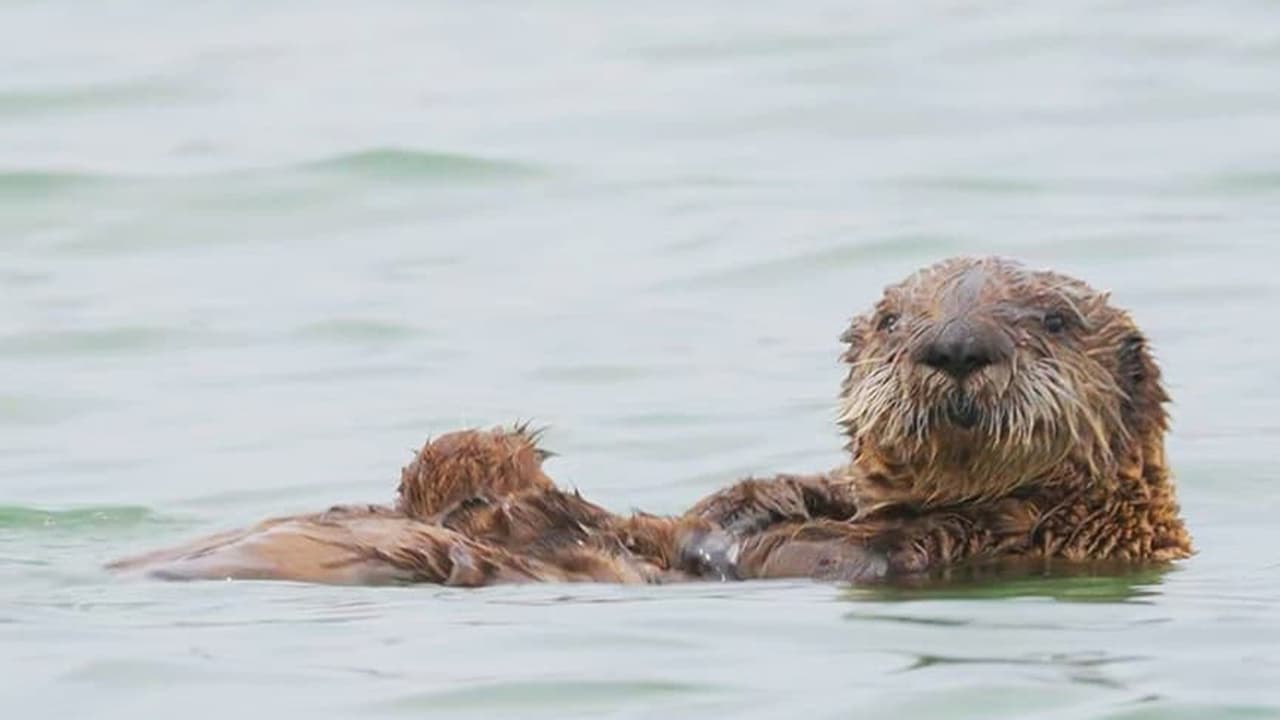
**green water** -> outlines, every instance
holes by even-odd
[[[359,717],[1280,718],[1280,559],[1275,311],[1280,301],[1280,8],[1271,2],[897,3],[276,2],[0,2],[0,703],[6,717]],[[886,284],[921,264],[956,253],[1002,253],[1072,273],[1113,291],[1151,336],[1176,401],[1169,450],[1200,554],[1166,573],[971,580],[919,589],[854,589],[800,582],[660,587],[336,588],[266,583],[172,584],[116,580],[98,569],[106,559],[269,515],[388,498],[413,447],[450,427],[528,419],[549,425],[550,473],[610,507],[673,511],[743,474],[828,468],[842,456],[834,419],[839,331]]]

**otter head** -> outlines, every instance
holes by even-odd
[[[850,367],[842,386],[840,416],[869,502],[931,506],[1001,497],[1032,483],[1107,482],[1133,456],[1162,450],[1165,393],[1143,337],[1126,313],[1109,305],[1108,296],[1075,279],[1051,272],[1033,271],[1009,260],[956,258],[928,267],[887,288],[872,312],[855,318],[841,339],[849,345],[842,358]]]
[[[539,433],[522,424],[511,429],[467,430],[452,432],[427,442],[411,463],[402,470],[397,506],[400,511],[416,517],[428,517],[443,511],[455,503],[477,497],[495,498],[530,489],[551,489],[555,485],[541,470],[542,461],[552,454],[536,446]]]

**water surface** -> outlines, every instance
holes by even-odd
[[[1280,564],[1276,528],[1280,344],[1273,337],[1280,216],[1280,28],[1274,3],[742,3],[214,3],[2,2],[0,11],[0,700],[11,717],[443,716],[564,717],[1259,718],[1280,716]],[[390,498],[401,465],[428,434],[519,419],[548,424],[553,476],[611,507],[672,511],[743,474],[822,469],[841,460],[834,416],[839,331],[887,283],[924,263],[956,253],[1003,253],[1072,273],[1111,290],[1150,334],[1176,401],[1169,449],[1200,554],[1171,572],[972,583],[920,590],[864,590],[801,582],[671,587],[333,588],[267,583],[171,584],[115,581],[97,568],[111,557],[273,514]]]

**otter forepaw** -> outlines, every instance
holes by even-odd
[[[722,580],[741,580],[736,566],[739,550],[738,542],[734,537],[720,529],[699,528],[691,531],[680,541],[678,549],[678,560],[681,568],[697,576]]]

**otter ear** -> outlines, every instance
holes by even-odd
[[[1155,425],[1155,427],[1136,427],[1140,431],[1155,429],[1164,430],[1166,415],[1162,406],[1169,398],[1162,385],[1160,371],[1142,334],[1135,331],[1121,340],[1118,352],[1118,384],[1125,391],[1124,413],[1131,424]]]

